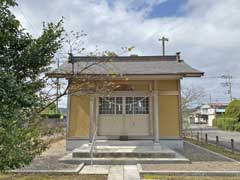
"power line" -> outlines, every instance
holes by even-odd
[[[223,77],[225,75],[220,76],[205,76],[200,79],[215,79],[213,80],[218,79],[223,79]],[[240,77],[239,77],[234,76],[236,77],[232,76],[232,79],[240,79]]]
[[[29,24],[36,35],[38,34],[35,28],[31,22],[25,15],[20,6],[18,4],[17,8],[18,8],[20,13],[21,13],[24,18],[28,23]]]

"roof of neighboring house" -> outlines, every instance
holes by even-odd
[[[188,65],[182,60],[181,61],[179,56],[175,55],[176,56],[130,56],[108,57],[89,57],[85,56],[83,57],[79,56],[75,56],[71,57],[71,62],[74,62],[74,74],[89,75],[106,75],[110,74],[129,75],[178,75],[196,77],[202,76],[204,73],[197,70]],[[59,68],[49,72],[46,74],[50,77],[65,77],[68,75],[72,75],[72,63],[66,62],[59,67]]]
[[[209,105],[214,108],[221,107],[227,107],[228,103],[210,103]]]

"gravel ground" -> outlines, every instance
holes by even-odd
[[[107,175],[54,175],[44,175],[32,174],[28,175],[18,174],[11,174],[1,175],[0,173],[0,180],[107,180]]]
[[[165,171],[163,170],[176,171],[240,171],[240,164],[235,162],[229,162],[211,161],[208,161],[204,162],[193,162],[190,164],[150,164],[146,164],[142,165],[143,170],[160,170]]]
[[[192,145],[184,141],[184,151],[179,153],[181,153],[192,161],[192,164],[153,164],[155,165],[148,164],[142,165],[143,170],[200,170],[205,171],[209,170],[213,171],[214,170],[218,171],[235,170],[240,170],[240,163],[232,162],[230,160],[205,150]],[[48,149],[39,156],[35,158],[31,164],[19,170],[63,170],[74,169],[78,167],[78,165],[74,165],[61,163],[58,162],[58,159],[65,155],[69,153],[65,149],[65,140],[62,139],[56,142],[52,143]]]
[[[222,161],[227,162],[225,161],[230,161],[230,160],[223,157],[210,152],[206,150],[203,149],[205,148],[198,148],[198,147],[191,144],[187,142],[184,142],[184,147],[182,152],[179,152],[182,154],[190,160],[193,161]]]
[[[49,148],[39,156],[38,156],[34,159],[30,165],[20,169],[21,170],[64,170],[75,169],[79,166],[78,165],[74,165],[61,163],[58,162],[58,159],[70,152],[67,152],[65,146],[65,141],[66,140],[62,139],[51,144]]]
[[[210,152],[203,149],[201,149],[186,142],[184,142],[184,150],[185,151],[181,152],[185,157],[189,158],[192,162],[191,164],[142,164],[143,171],[144,170],[164,170],[189,171],[240,171],[240,162],[234,162]]]

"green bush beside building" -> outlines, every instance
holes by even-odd
[[[240,100],[233,100],[227,107],[224,115],[222,115],[214,119],[213,124],[213,126],[223,130],[236,131],[240,131]]]

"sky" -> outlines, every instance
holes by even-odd
[[[182,86],[189,87],[193,86],[205,89],[206,95],[203,101],[210,102],[210,95],[212,102],[228,102],[229,98],[226,87],[222,87],[222,83],[226,81],[219,77],[229,74],[232,78],[232,91],[233,97],[240,98],[240,0],[114,0],[43,0],[39,1],[33,0],[18,0],[18,6],[13,9],[15,15],[20,21],[23,27],[35,37],[41,34],[42,22],[56,22],[64,16],[64,28],[68,31],[83,31],[88,35],[84,39],[84,45],[87,50],[85,53],[96,50],[96,45],[100,51],[108,50],[117,52],[121,52],[121,47],[135,46],[131,54],[146,55],[162,55],[161,44],[158,39],[163,36],[167,37],[169,40],[166,44],[166,55],[173,55],[180,50],[181,58],[188,64],[201,71],[205,72],[205,76],[201,78],[191,78],[182,80]],[[60,102],[60,106],[66,106],[66,98]]]

